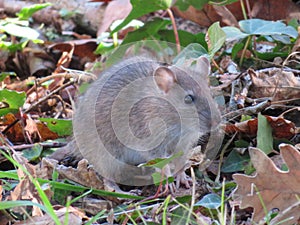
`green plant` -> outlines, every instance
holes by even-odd
[[[10,156],[3,151],[1,149],[1,154],[5,156],[15,167],[20,168],[32,183],[35,187],[43,204],[43,205],[27,201],[11,201],[1,202],[0,208],[9,208],[17,206],[26,205],[33,205],[38,207],[49,215],[57,225],[61,225],[59,219],[55,213],[53,207],[48,198],[37,179],[32,176],[23,165],[22,165],[16,161]]]
[[[207,49],[207,44],[205,40],[205,34],[202,33],[194,34],[177,29],[171,7],[174,6],[172,0],[154,1],[150,2],[146,0],[131,0],[132,10],[128,16],[120,23],[111,25],[111,37],[116,37],[116,33],[120,30],[124,29],[128,24],[142,16],[159,10],[163,10],[167,12],[169,16],[169,19],[163,18],[155,18],[152,20],[147,22],[143,25],[139,24],[136,30],[129,32],[122,42],[122,45],[143,40],[157,40],[171,42],[176,44],[178,52],[180,51],[180,46],[185,47],[193,43],[197,43],[203,46],[210,53],[217,49],[215,44],[217,40],[213,38],[218,36],[218,43],[222,43],[224,34],[220,34],[224,32],[218,28],[220,24],[216,23],[210,27],[213,32],[208,31],[209,38],[215,43],[208,47],[212,49]],[[190,6],[194,6],[195,8],[200,9],[206,4],[214,4],[223,5],[230,4],[239,0],[230,0],[224,1],[216,0],[212,1],[206,0],[180,0],[175,2],[175,6],[184,11]],[[99,38],[100,42],[96,52],[102,54],[113,49],[118,44],[115,40],[113,44],[105,42],[104,39],[110,35],[106,34],[102,37]],[[167,25],[172,25],[173,29],[167,29]],[[147,7],[143,6],[147,5]]]
[[[254,37],[260,38],[260,40],[266,40],[270,42],[274,42],[278,44],[277,46],[281,47],[278,43],[291,44],[291,38],[295,39],[298,35],[298,34],[294,27],[285,25],[282,21],[268,21],[260,19],[250,19],[239,21],[239,28],[227,26],[222,28],[226,35],[226,41],[238,41],[234,46],[232,50],[232,55],[234,59],[238,51],[243,50],[242,53],[239,64],[242,65],[245,55],[247,49],[251,50],[254,54],[261,57],[261,58],[268,57],[270,58],[270,54],[263,55],[258,52],[255,46],[258,40],[253,38]],[[278,52],[278,55],[282,56],[279,49],[275,47],[271,56],[271,57],[275,57],[277,55],[274,53]],[[286,55],[289,53],[287,51]]]
[[[18,50],[22,50],[27,44],[29,40],[30,40],[36,43],[42,43],[43,41],[39,38],[40,34],[36,30],[29,27],[29,22],[30,18],[35,12],[51,5],[50,3],[46,3],[42,4],[37,4],[27,7],[22,8],[22,10],[17,14],[18,18],[7,18],[0,20],[0,32],[3,34],[0,34],[0,48],[7,51],[14,52]],[[11,41],[8,41],[9,37],[5,34],[19,38],[18,44]]]

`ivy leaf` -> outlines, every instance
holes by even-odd
[[[128,33],[122,43],[122,45],[133,42],[143,40],[146,38],[150,38],[153,39],[153,35],[155,37],[160,29],[164,28],[168,25],[171,24],[171,21],[166,19],[158,18],[154,18],[153,20],[146,23],[145,24],[144,26],[134,31]],[[174,37],[174,32],[173,35]]]
[[[239,29],[235,27],[224,27],[222,28],[226,35],[227,40],[236,40],[244,38],[249,36],[252,35],[271,36],[274,40],[280,41],[285,43],[287,42],[287,38],[296,38],[298,35],[297,31],[291,26],[286,26],[283,22],[279,21],[270,21],[259,19],[250,19],[248,20],[241,20],[239,23],[240,29]],[[277,37],[279,36],[283,36],[281,38]]]
[[[36,4],[26,7],[22,8],[20,12],[16,14],[18,15],[16,16],[18,16],[20,20],[27,20],[36,12],[47,7],[53,5],[50,3],[45,3],[43,4]]]
[[[211,25],[208,29],[206,36],[206,38],[208,45],[208,50],[210,57],[213,57],[216,52],[221,48],[224,43],[226,39],[226,34],[221,28],[219,22],[215,22],[215,23]]]
[[[191,6],[192,6],[197,9],[202,9],[204,5],[208,3],[210,1],[208,0],[177,0],[175,4],[175,6],[177,6],[181,11],[185,11]]]
[[[248,34],[255,35],[261,35],[265,36],[272,35],[286,35],[290,37],[295,38],[299,35],[298,34],[297,32],[293,27],[285,25],[283,22],[279,21],[268,21],[260,19],[251,19],[247,20],[243,20],[239,22],[242,31]]]
[[[200,206],[210,209],[218,209],[221,205],[222,201],[219,195],[215,194],[208,194],[204,196],[201,200],[197,202],[194,206]]]
[[[39,120],[46,123],[48,128],[52,131],[56,133],[60,136],[67,136],[72,134],[72,120],[61,119],[45,118],[40,118]]]
[[[232,150],[224,162],[222,166],[221,171],[224,173],[230,173],[240,171],[244,171],[248,165],[250,160],[250,156],[247,154],[241,155],[238,151],[234,150]]]
[[[23,150],[22,152],[24,157],[28,159],[29,161],[33,161],[38,159],[41,155],[43,148],[40,144],[34,144],[34,146],[32,148]]]
[[[171,7],[172,3],[172,0],[148,1],[150,0],[131,0],[132,10],[122,23],[114,29],[113,30],[111,33],[114,33],[118,31],[128,24],[131,21],[149,13],[154,12],[160,10],[165,10]]]
[[[1,30],[11,35],[19,37],[23,37],[30,40],[34,40],[38,39],[38,38],[40,34],[35,30],[29,27],[21,26],[16,24],[10,23],[0,26],[0,30]]]
[[[5,89],[1,90],[0,91],[0,99],[1,105],[0,112],[0,116],[3,116],[11,112],[11,113],[15,113],[18,112],[19,108],[22,107],[25,102],[26,98],[26,96],[25,92],[18,92]]]

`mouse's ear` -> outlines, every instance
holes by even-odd
[[[210,63],[207,57],[203,56],[199,57],[196,61],[195,69],[202,75],[206,76],[205,77],[209,75],[210,73]]]
[[[158,67],[154,72],[154,80],[156,84],[159,89],[166,93],[171,89],[176,82],[176,77],[172,70],[169,69],[169,68],[162,66],[160,67]]]

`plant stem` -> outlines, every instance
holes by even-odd
[[[243,0],[240,0],[241,7],[244,19],[246,20],[247,18],[247,14],[245,8],[245,6]]]
[[[241,57],[239,63],[240,68],[242,64],[246,53],[246,51],[250,42],[251,38],[251,36],[248,36],[247,40],[243,49]]]
[[[170,19],[171,19],[172,25],[174,31],[175,41],[176,41],[177,53],[179,53],[181,51],[179,38],[176,24],[174,16],[170,8],[169,8],[166,10],[169,15]]]
[[[252,16],[250,6],[249,0],[244,0],[246,1],[246,5],[249,18],[250,19],[252,19]]]

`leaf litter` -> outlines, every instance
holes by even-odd
[[[294,66],[298,59],[296,54],[281,64],[281,68],[274,67],[262,69],[247,68],[241,72],[232,58],[242,56],[241,50],[222,62],[213,62],[214,66],[220,65],[214,77],[221,83],[212,88],[219,94],[218,102],[228,123],[224,127],[228,139],[234,137],[223,156],[230,160],[228,165],[240,165],[235,169],[221,175],[231,181],[231,174],[238,185],[232,195],[234,200],[240,208],[250,207],[254,209],[252,216],[254,222],[263,224],[264,217],[274,210],[278,210],[278,215],[272,220],[272,224],[291,218],[288,223],[297,223],[299,219],[299,167],[299,148],[286,144],[277,145],[286,142],[297,146],[299,131],[299,114],[296,101],[299,97],[299,70],[288,68]],[[79,65],[79,69],[83,69],[85,61],[93,61],[98,57],[93,53],[98,44],[92,38],[76,42],[68,41],[56,43],[48,46],[49,54],[36,46],[30,45],[27,49],[16,54],[13,59],[16,71],[21,80],[13,81],[8,77],[2,82],[8,89],[28,92],[25,105],[31,109],[23,115],[19,113],[19,106],[12,109],[14,114],[7,114],[1,126],[4,130],[11,124],[17,121],[5,134],[9,141],[15,144],[26,142],[30,144],[44,140],[55,139],[59,136],[43,123],[36,122],[37,117],[55,116],[61,118],[69,118],[72,113],[72,103],[79,85],[75,82],[65,84],[76,76],[68,76],[74,71],[63,69],[72,67],[72,61]],[[18,162],[23,165],[32,176],[51,180],[56,172],[58,173],[57,182],[75,182],[89,188],[102,189],[108,188],[85,159],[80,161],[73,167],[60,161],[43,158],[41,164],[35,166],[24,159]],[[1,195],[2,201],[26,199],[41,204],[41,200],[28,176],[22,170],[18,169],[17,174],[20,181],[9,195]],[[112,223],[123,218],[121,214],[117,214],[111,209],[113,204],[128,204],[130,208],[134,202],[129,200],[115,201],[103,201],[92,196],[86,202],[86,207],[80,206],[81,209],[94,215],[105,208],[107,212],[106,220]],[[218,208],[221,203],[218,190],[213,190],[213,186],[219,183],[206,180],[205,188],[196,189],[195,195],[190,191],[179,190],[179,196],[199,199],[206,193],[210,193],[203,199],[209,202],[213,200],[210,196],[214,196],[213,206]],[[63,224],[67,211],[69,215],[69,223],[80,224],[89,218],[77,208],[70,207],[62,207],[62,200],[58,206],[53,206],[55,213]],[[14,224],[25,224],[40,222],[47,224],[54,224],[49,215],[45,214],[37,207],[33,206],[29,220],[25,222],[18,222]],[[51,84],[41,85],[38,80],[34,79],[35,84],[29,88],[26,80],[28,75],[41,76],[48,73],[49,68],[57,73],[48,77]],[[195,208],[194,215],[198,223],[205,221],[210,225],[213,220],[205,207]],[[143,211],[145,218],[153,218],[160,222],[163,214],[159,207],[153,207],[153,211]],[[105,13],[114,17],[124,17],[128,12],[128,1],[122,1],[126,6],[126,10],[122,12],[114,11],[110,8]],[[219,15],[225,15],[223,19],[234,18],[234,14],[228,14],[227,8],[213,7]],[[218,46],[209,43],[210,54],[213,58],[223,43]],[[205,171],[215,175],[211,179],[220,177],[220,165],[215,169]],[[258,116],[258,112],[263,112],[266,123],[260,128]],[[284,164],[275,164],[270,160],[282,155]],[[107,20],[99,27],[98,31],[108,27],[111,19],[106,15]],[[247,174],[252,174],[251,162],[256,170],[256,175],[233,174],[241,170]],[[253,148],[249,149],[251,160],[243,155],[250,146],[257,146],[263,149]],[[210,36],[210,40],[219,40],[217,35],[219,27],[215,25],[214,37]],[[48,189],[44,190],[50,200],[55,195]],[[128,214],[138,221],[139,216],[128,210]],[[239,156],[230,158],[228,152],[234,152]],[[142,194],[147,195],[153,191],[146,188]],[[253,58],[254,53],[247,49],[246,54]],[[174,208],[169,205],[168,212],[172,215]],[[0,64],[8,60],[8,56],[4,56]],[[173,222],[178,221],[171,216],[167,219]],[[199,161],[199,157],[193,156],[192,161]],[[84,38],[74,32],[71,34],[79,38]],[[98,205],[102,207],[92,207],[88,209],[88,205]],[[268,151],[269,157],[260,150]],[[243,146],[238,141],[243,141],[247,144]],[[260,133],[269,132],[265,137]],[[51,53],[59,51],[59,56]],[[289,112],[294,114],[287,119]],[[283,171],[279,166],[288,168]],[[255,9],[259,11],[259,6],[255,5]],[[251,118],[241,119],[246,115]],[[272,129],[264,129],[268,125]],[[197,177],[199,183],[204,182]],[[242,161],[243,165],[239,164],[238,160]],[[265,141],[268,145],[261,145]],[[227,192],[229,198],[230,187]],[[183,210],[182,215],[188,212]],[[7,144],[4,140],[3,147]],[[297,41],[294,47],[299,45]],[[276,48],[272,42],[271,46]],[[215,160],[215,165],[219,162]]]

